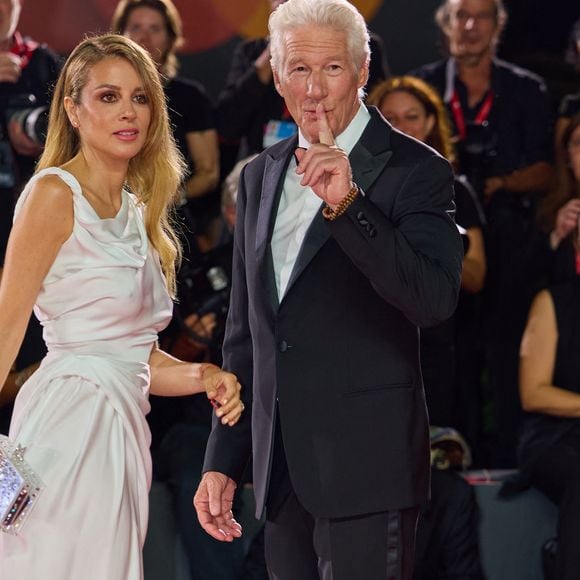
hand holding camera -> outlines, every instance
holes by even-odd
[[[18,56],[9,52],[0,52],[0,82],[16,83],[19,79],[21,74],[21,58]]]

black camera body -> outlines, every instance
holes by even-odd
[[[465,139],[459,142],[458,147],[459,159],[462,170],[481,199],[485,186],[485,180],[493,174],[493,168],[497,155],[497,136],[490,128],[488,121],[482,123],[467,123],[466,128],[466,135]]]
[[[48,106],[39,104],[37,97],[33,94],[18,94],[10,98],[7,103],[5,111],[5,121],[6,125],[12,122],[16,122],[20,127],[25,135],[36,144],[40,146],[45,144],[48,120]]]
[[[3,106],[4,110],[1,118],[0,143],[0,188],[9,189],[16,187],[17,177],[17,167],[12,145],[8,133],[8,125],[13,122],[17,123],[25,135],[33,142],[42,147],[45,141],[48,121],[48,106],[39,104],[38,100],[34,94],[16,94],[8,98]]]
[[[197,341],[221,349],[229,305],[231,286],[231,263],[232,247],[230,243],[206,253],[200,253],[190,257],[190,260],[182,263],[177,276],[177,287],[178,301],[174,312],[182,321],[191,314],[195,314],[200,318],[209,313],[215,314],[216,325],[210,338],[205,337],[191,336]]]

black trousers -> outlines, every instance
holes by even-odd
[[[576,429],[543,453],[535,462],[531,475],[531,483],[540,490],[559,506],[558,530],[558,545],[556,559],[556,579],[561,580],[577,580],[580,576],[580,551],[578,547],[578,538],[580,538],[580,431]]]
[[[414,557],[415,535],[419,509],[415,508],[375,513],[342,518],[325,518],[315,517],[304,508],[294,493],[289,476],[279,429],[277,429],[269,494],[267,504],[267,518],[265,528],[265,558],[271,580],[411,580]]]

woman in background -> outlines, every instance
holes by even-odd
[[[219,215],[219,193],[217,189],[220,171],[218,140],[211,102],[204,88],[200,83],[178,76],[178,62],[175,52],[183,42],[181,18],[172,0],[121,0],[116,7],[111,26],[113,32],[124,35],[138,43],[148,51],[161,74],[172,128],[177,145],[187,162],[187,174],[183,184],[182,191],[192,222],[190,226],[195,232],[211,235],[213,225]]]

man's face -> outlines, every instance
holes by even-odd
[[[332,132],[335,137],[343,131],[354,117],[359,107],[358,89],[365,85],[368,75],[368,67],[356,68],[348,51],[346,33],[324,26],[309,25],[288,30],[284,39],[281,69],[274,72],[274,79],[277,90],[285,100],[287,108],[304,135],[312,143],[319,142],[319,131],[316,110],[317,103],[322,103]]]
[[[4,42],[11,39],[16,29],[20,15],[21,5],[20,0],[0,0],[0,42]]]
[[[448,27],[445,31],[448,38],[450,52],[452,56],[461,61],[477,63],[482,57],[492,53],[498,30],[496,14],[496,6],[494,0],[450,0],[450,17]]]

